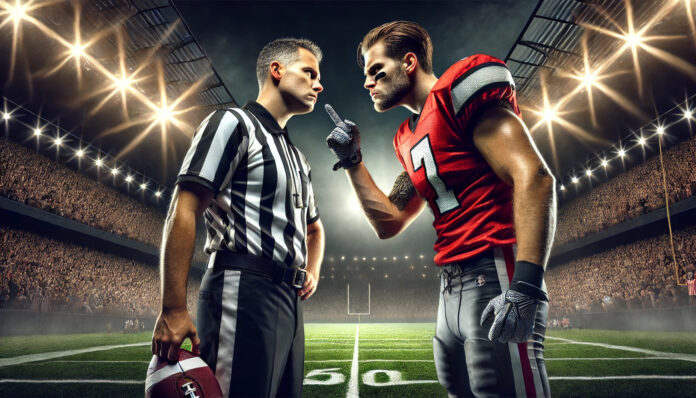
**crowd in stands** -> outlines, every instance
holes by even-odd
[[[608,312],[625,310],[665,308],[690,305],[686,283],[688,273],[696,271],[696,226],[690,226],[674,233],[674,239],[677,264],[675,268],[668,234],[664,234],[622,245],[589,256],[576,259],[547,269],[545,276],[550,300],[550,313],[553,317],[580,312]]]
[[[0,307],[32,310],[45,312],[50,311],[115,314],[146,317],[156,316],[159,309],[159,276],[157,267],[95,250],[87,247],[67,243],[25,231],[0,226]],[[189,309],[194,315],[199,282],[190,278],[187,301]]]
[[[599,184],[587,192],[565,203],[559,208],[557,228],[554,245],[559,246],[581,238],[598,231],[657,209],[665,207],[665,200],[662,171],[659,156],[654,156],[644,162]],[[692,196],[696,193],[696,173],[693,168],[696,163],[696,138],[690,138],[663,152],[663,158],[666,174],[666,182],[670,203],[675,203]],[[581,184],[587,184],[587,177],[582,177]],[[566,192],[572,191],[573,187],[568,186]],[[610,163],[610,167],[621,167]]]
[[[13,200],[110,232],[153,246],[160,246],[164,217],[162,212],[106,186],[74,170],[59,162],[54,161],[23,146],[5,139],[0,139],[0,195]]]

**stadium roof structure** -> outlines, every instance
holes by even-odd
[[[671,123],[681,117],[683,109],[690,109],[696,89],[696,52],[693,7],[687,2],[675,0],[640,1],[592,0],[540,0],[505,60],[517,84],[518,100],[535,141],[561,184],[569,185],[571,179],[594,169],[606,159],[616,158],[621,150],[622,165],[605,174],[609,176],[642,161],[653,153],[633,142],[656,135],[658,126],[674,125],[662,144],[670,145],[692,135],[689,123]],[[622,149],[641,147],[642,154],[624,158]],[[593,177],[582,187],[574,181],[574,193],[591,187]]]

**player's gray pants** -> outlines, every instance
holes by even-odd
[[[508,288],[514,269],[514,246],[494,249],[457,265],[443,266],[436,331],[433,341],[435,363],[439,381],[447,390],[450,397],[551,397],[543,356],[543,345],[548,308],[548,303],[542,302],[538,307],[534,333],[530,342],[518,344],[514,343],[501,344],[491,342],[487,337],[493,320],[492,316],[480,327],[480,316],[489,301]]]
[[[201,342],[200,347],[201,357],[213,370],[225,397],[301,397],[302,391],[304,356],[304,335],[302,305],[296,290],[285,284],[274,283],[270,278],[250,272],[237,270],[214,270],[208,267],[201,284],[197,313],[197,329]]]

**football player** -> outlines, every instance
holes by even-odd
[[[326,109],[336,125],[326,141],[339,160],[334,168],[343,167],[371,225],[381,240],[393,237],[409,225],[428,203],[432,211],[437,234],[435,263],[442,268],[436,331],[433,339],[435,363],[439,381],[452,397],[471,396],[551,396],[543,358],[543,344],[548,307],[543,275],[555,229],[555,181],[537,150],[520,116],[513,80],[503,61],[487,55],[473,55],[456,62],[439,78],[433,74],[431,39],[423,28],[413,22],[395,21],[380,26],[368,32],[358,47],[358,62],[365,74],[364,87],[369,91],[376,111],[381,113],[401,105],[414,113],[398,129],[393,141],[395,152],[405,171],[397,177],[391,193],[387,195],[376,186],[362,160],[359,129],[353,122],[341,119],[328,104]]]

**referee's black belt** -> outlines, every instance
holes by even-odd
[[[242,270],[249,271],[253,273],[262,274],[272,279],[274,283],[286,283],[292,287],[298,289],[303,287],[306,276],[306,271],[301,268],[294,268],[288,267],[283,263],[251,255],[236,253],[224,250],[216,251],[213,271],[226,270]]]

